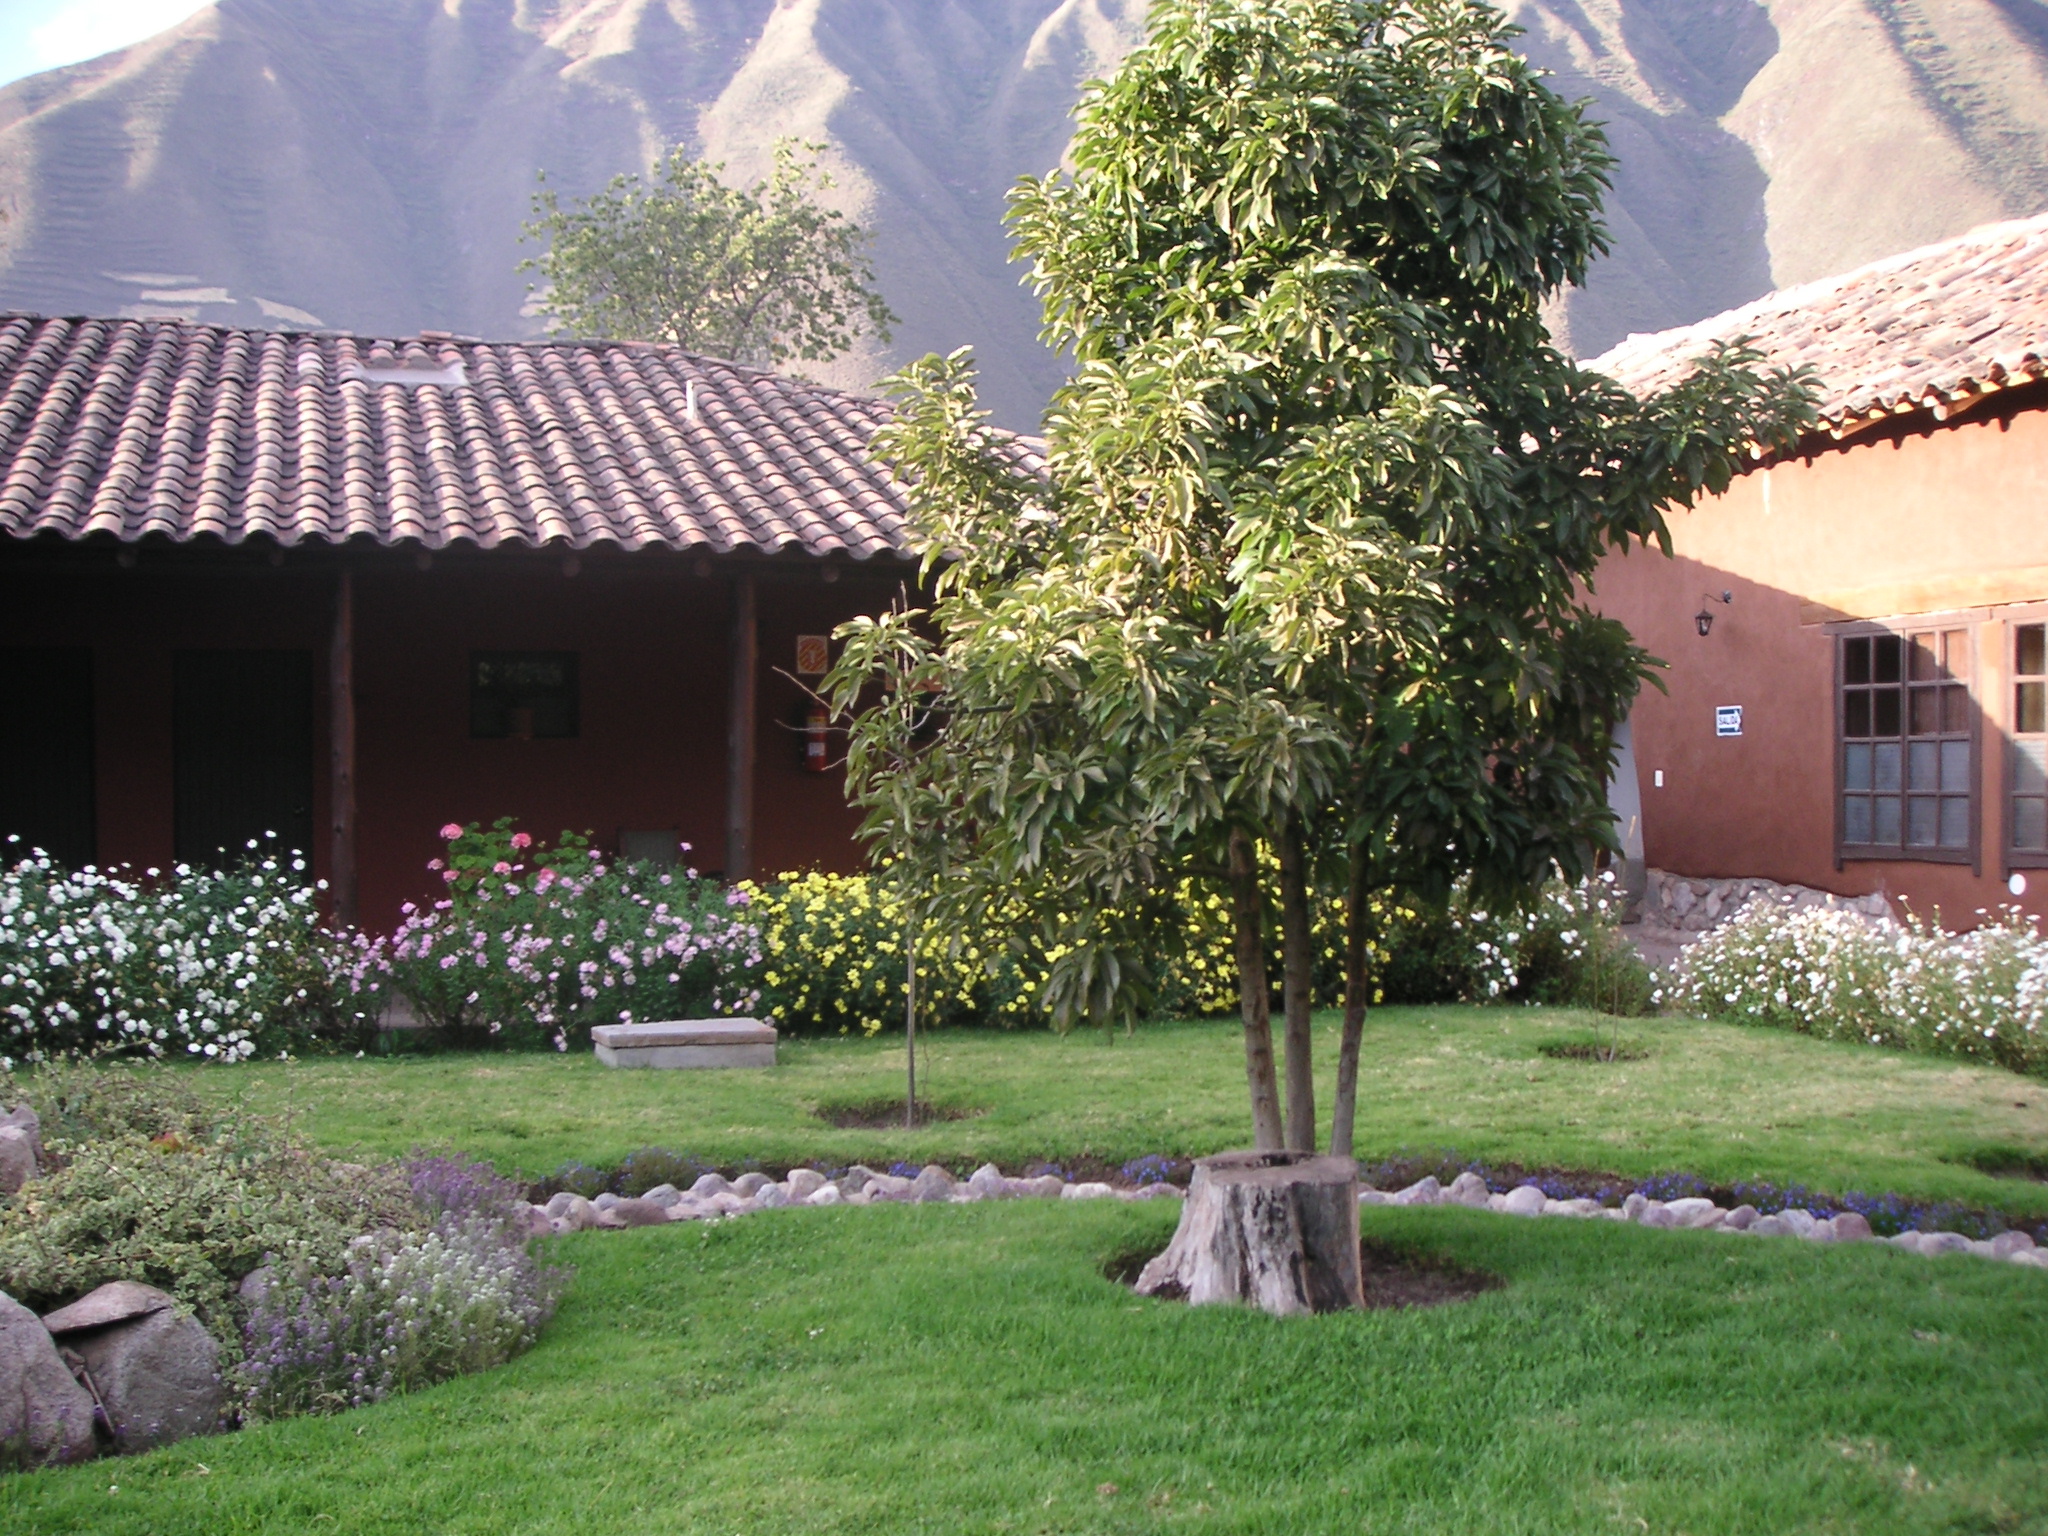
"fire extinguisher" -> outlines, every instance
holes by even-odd
[[[829,718],[824,706],[813,705],[808,712],[805,729],[805,743],[804,766],[807,772],[826,773],[829,768],[827,747]]]

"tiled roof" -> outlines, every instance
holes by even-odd
[[[906,552],[903,489],[867,451],[886,404],[661,347],[627,343],[480,343],[427,336],[400,341],[244,330],[171,322],[0,316],[0,533],[20,537],[48,531],[66,537],[272,539],[286,545],[372,539],[380,543],[652,547],[867,558]]]
[[[1981,227],[1964,236],[1863,267],[1838,276],[1787,289],[1688,327],[1631,337],[1586,365],[1643,394],[1675,384],[1716,340],[1749,336],[1775,365],[1811,365],[1820,377],[1822,422],[1839,437],[1873,420],[1924,409],[1941,418],[1986,393],[2043,378],[2048,372],[2048,216]]]

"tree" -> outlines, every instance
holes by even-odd
[[[651,186],[636,175],[616,176],[602,192],[564,208],[551,188],[537,193],[522,239],[542,242],[545,251],[519,268],[540,273],[540,305],[560,334],[671,343],[705,354],[774,369],[794,360],[825,361],[846,350],[865,329],[887,342],[894,317],[874,288],[866,231],[813,199],[833,184],[814,162],[822,145],[778,141],[771,176],[749,189],[733,189],[719,179],[725,166],[691,159],[678,147],[661,160]]]
[[[1726,485],[1747,452],[1790,442],[1811,414],[1804,383],[1729,348],[1667,393],[1642,401],[1551,348],[1538,305],[1606,248],[1598,210],[1610,162],[1601,132],[1515,55],[1501,14],[1472,0],[1158,0],[1142,47],[1082,103],[1070,172],[1023,183],[1009,218],[1044,305],[1047,340],[1074,352],[1077,372],[1048,413],[1044,466],[1019,467],[978,411],[968,357],[928,358],[899,375],[900,415],[879,444],[910,484],[934,601],[926,613],[855,622],[831,688],[849,711],[873,681],[942,699],[936,725],[908,738],[895,710],[854,715],[848,781],[876,836],[900,816],[946,831],[941,906],[1011,894],[1040,914],[1057,1020],[1133,1017],[1147,998],[1146,939],[1166,888],[1188,875],[1221,882],[1232,899],[1255,1145],[1314,1149],[1305,892],[1317,861],[1343,864],[1353,903],[1345,1046],[1332,1144],[1347,1152],[1365,991],[1364,898],[1386,884],[1439,893],[1459,878],[1502,900],[1523,899],[1555,871],[1575,877],[1614,835],[1605,799],[1614,732],[1652,660],[1586,604],[1587,583],[1607,549],[1667,538],[1662,512]],[[1288,1052],[1285,1114],[1271,1040],[1264,932],[1277,870]]]

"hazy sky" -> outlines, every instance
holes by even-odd
[[[0,0],[0,83],[124,47],[170,27],[206,5],[209,0]]]

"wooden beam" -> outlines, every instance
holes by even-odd
[[[729,707],[728,782],[724,877],[732,883],[753,875],[754,799],[758,649],[756,586],[753,573],[741,573],[734,579],[730,642],[732,670]]]
[[[346,566],[338,572],[329,661],[330,729],[330,886],[333,918],[337,927],[352,927],[358,919],[357,814],[356,787],[356,720],[354,674],[354,611],[352,573]]]

